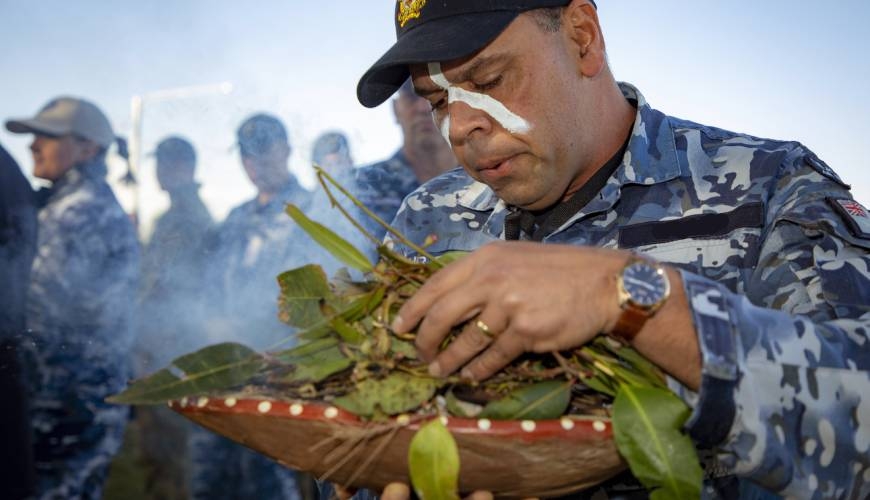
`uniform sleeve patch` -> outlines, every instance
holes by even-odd
[[[851,232],[856,236],[862,238],[870,239],[870,212],[863,206],[855,200],[844,198],[827,198],[827,200],[842,217],[847,224]]]

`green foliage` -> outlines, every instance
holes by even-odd
[[[299,208],[292,204],[287,204],[286,209],[287,214],[315,241],[337,259],[347,265],[362,272],[368,272],[372,270],[372,264],[365,255],[348,242],[321,224],[308,218]]]
[[[311,264],[284,272],[277,277],[281,292],[279,299],[279,315],[282,321],[299,328],[309,328],[324,320],[320,304],[333,298],[326,275],[320,266]]]
[[[369,418],[381,415],[395,415],[413,410],[429,400],[434,396],[436,389],[443,385],[443,381],[429,377],[414,376],[403,372],[394,372],[385,378],[381,379],[366,379],[357,383],[353,391],[347,395],[336,399],[334,403],[338,406],[358,415]]]
[[[193,353],[176,358],[169,368],[161,370],[150,376],[132,383],[129,388],[117,395],[107,398],[108,402],[120,404],[158,404],[196,394],[204,394],[216,390],[223,390],[242,385],[265,366],[264,358],[251,349],[236,343],[224,343],[206,347]]]
[[[665,389],[623,385],[619,390],[613,408],[613,418],[614,436],[620,453],[627,461],[632,472],[652,494],[652,499],[700,498],[703,475],[695,448],[690,438],[682,432],[682,427],[690,412],[685,404],[671,392]]]
[[[616,445],[634,473],[652,493],[652,498],[698,498],[702,477],[695,449],[681,428],[688,414],[688,407],[666,388],[661,370],[631,348],[602,336],[570,352],[523,356],[488,380],[473,384],[455,377],[441,380],[430,377],[414,346],[415,333],[397,335],[387,327],[398,310],[436,271],[466,254],[458,251],[435,257],[384,224],[393,237],[429,260],[420,264],[379,245],[379,262],[373,266],[363,253],[325,227],[307,218],[297,207],[288,204],[287,213],[318,243],[347,265],[365,273],[365,280],[355,281],[347,271],[341,271],[330,283],[320,266],[308,265],[282,273],[277,279],[281,289],[279,301],[281,319],[298,329],[299,346],[263,356],[239,344],[218,344],[176,359],[171,366],[133,384],[124,392],[108,400],[125,404],[152,404],[194,395],[222,393],[253,384],[276,398],[327,400],[367,420],[405,413],[432,415],[439,410],[434,398],[441,393],[446,397],[446,411],[455,416],[518,420],[553,419],[569,412],[583,413],[584,406],[597,410],[613,401],[611,411]],[[436,418],[414,436],[409,454],[412,481],[419,497],[456,499],[459,463],[456,445],[449,431]],[[317,170],[322,184],[335,183],[326,173]],[[474,398],[462,401],[456,396],[459,387]],[[447,342],[460,333],[463,325],[456,325]],[[369,210],[350,197],[366,213],[374,217]]]
[[[570,402],[571,382],[552,380],[519,387],[502,399],[493,401],[486,405],[477,417],[501,420],[529,420],[552,419],[563,415]]]
[[[425,500],[458,500],[458,481],[460,466],[460,460],[457,445],[452,435],[439,418],[435,418],[420,428],[411,441],[408,454],[409,470],[412,484],[418,497]]]

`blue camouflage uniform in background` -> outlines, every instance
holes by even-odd
[[[637,118],[621,164],[596,197],[560,227],[544,238],[544,242],[629,249],[680,268],[702,351],[703,379],[698,394],[669,379],[670,386],[694,410],[685,427],[700,448],[712,449],[723,467],[740,479],[707,481],[704,498],[763,498],[771,492],[790,498],[868,498],[870,494],[870,217],[832,170],[800,143],[762,139],[677,119],[650,108],[636,88],[621,83],[623,94],[638,105]],[[498,199],[487,186],[472,179],[458,169],[427,183],[407,198],[393,225],[417,244],[434,232],[439,238],[427,251],[438,254],[453,250],[472,250],[503,237],[505,217],[516,210]],[[594,498],[631,496],[611,492]]]
[[[138,348],[144,366],[138,367],[143,374],[160,369],[173,359],[202,345],[204,312],[204,291],[207,272],[207,242],[214,229],[214,221],[198,193],[199,184],[192,184],[178,190],[173,196],[170,208],[156,220],[154,230],[143,252],[142,278]]]
[[[358,199],[379,217],[388,223],[394,218],[406,196],[419,187],[420,183],[403,153],[400,149],[389,159],[366,166],[358,168],[356,178],[359,192]],[[386,231],[379,225],[366,217],[365,226],[379,239],[383,237]]]
[[[278,297],[280,292],[276,278],[283,271],[311,262],[305,248],[310,245],[285,211],[285,204],[292,203],[306,211],[311,195],[292,178],[289,184],[264,205],[253,199],[233,209],[218,230],[210,272],[217,282],[214,313],[223,320],[223,324],[208,325],[209,343],[232,341],[239,342],[258,350],[293,347],[293,329],[278,320]],[[196,426],[192,431],[189,446],[191,458],[191,498],[212,500],[271,499],[296,500],[300,497],[294,472],[269,459],[217,434]]]
[[[54,183],[51,189],[41,191],[37,251],[32,270],[27,309],[29,378],[32,385],[32,417],[38,498],[99,498],[109,462],[121,445],[130,407],[106,404],[103,398],[122,391],[131,375],[132,314],[135,303],[139,269],[139,247],[134,229],[105,180],[107,170],[102,158],[75,166]]]

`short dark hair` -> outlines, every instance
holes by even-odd
[[[195,165],[196,161],[196,153],[191,143],[187,140],[179,136],[169,136],[158,143],[154,154],[158,161],[164,160],[175,161],[190,165]]]
[[[277,117],[264,113],[258,113],[245,120],[237,130],[237,141],[242,157],[249,157],[261,156],[269,151],[274,144],[281,143],[289,145],[288,135],[286,129]]]
[[[546,32],[553,33],[558,32],[561,28],[561,20],[564,7],[549,7],[536,9],[529,12],[539,27]]]

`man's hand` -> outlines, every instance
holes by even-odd
[[[464,377],[478,380],[491,376],[524,352],[546,352],[573,348],[584,344],[601,332],[611,328],[620,313],[616,296],[616,276],[629,257],[626,252],[583,247],[522,242],[502,242],[487,245],[439,271],[402,307],[392,326],[397,333],[405,333],[418,325],[416,344],[422,359],[430,362],[430,373],[442,377],[461,369]],[[448,347],[439,353],[439,347],[451,328],[467,321],[465,328]]]

